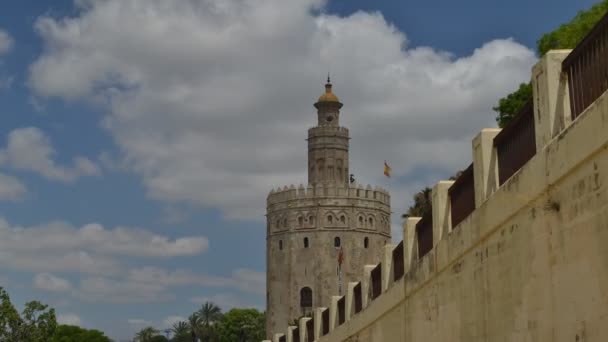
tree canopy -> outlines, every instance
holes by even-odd
[[[81,328],[81,327],[69,325],[59,325],[54,336],[49,342],[79,342],[83,341],[92,342],[112,342],[112,340],[106,336],[100,331],[92,329],[90,330]]]
[[[573,49],[591,30],[608,11],[608,0],[604,0],[587,10],[581,11],[569,22],[550,32],[543,35],[537,42],[537,53],[541,57],[550,50],[555,49]],[[500,99],[498,105],[492,109],[498,114],[496,118],[499,127],[503,128],[513,119],[527,101],[532,98],[532,87],[530,83],[523,83],[517,90],[503,98]]]
[[[8,293],[0,286],[0,341],[5,342],[48,342],[53,336],[57,328],[55,310],[37,301],[27,302],[21,316],[11,302]]]
[[[263,340],[265,337],[265,314],[253,309],[232,309],[224,315],[217,328],[217,337],[219,342],[255,342]]]

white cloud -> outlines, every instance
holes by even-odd
[[[126,276],[120,278],[96,277],[90,277],[82,279],[75,295],[82,300],[94,302],[105,301],[120,303],[147,302],[160,302],[175,299],[175,294],[170,291],[174,288],[191,286],[209,288],[234,289],[240,292],[260,296],[265,293],[265,274],[247,269],[240,269],[233,271],[231,277],[214,276],[203,274],[198,274],[188,270],[182,269],[171,271],[161,268],[149,266],[131,269]]]
[[[45,53],[31,66],[29,84],[40,96],[55,96],[103,103],[109,111],[103,124],[113,136],[130,168],[142,176],[150,197],[171,202],[187,201],[205,207],[219,208],[229,218],[263,220],[265,196],[272,187],[306,180],[306,128],[315,124],[315,114],[312,104],[321,93],[324,75],[330,68],[336,92],[344,102],[342,124],[351,128],[351,169],[359,182],[383,185],[393,193],[393,211],[401,213],[410,200],[412,184],[389,183],[381,177],[383,160],[389,160],[396,178],[410,174],[415,167],[424,167],[445,175],[467,166],[471,159],[470,140],[480,128],[495,125],[491,108],[499,98],[530,78],[530,68],[536,60],[533,51],[509,39],[492,40],[463,58],[454,58],[447,52],[425,47],[409,48],[406,35],[385,21],[381,14],[360,12],[344,18],[326,15],[314,16],[310,10],[322,2],[310,0],[250,2],[223,0],[166,2],[161,0],[105,1],[87,0],[76,17],[54,19],[42,16],[35,26],[45,44]]]
[[[146,303],[167,301],[176,297],[172,294],[167,292],[167,287],[161,284],[146,283],[112,279],[99,277],[90,277],[81,280],[79,287],[75,294],[79,298],[84,301],[95,302],[130,303]]]
[[[149,321],[142,319],[128,319],[127,321],[131,326],[136,327],[144,327],[152,325],[153,324]]]
[[[40,289],[53,292],[65,292],[71,290],[71,286],[70,282],[66,279],[61,278],[53,275],[49,273],[39,273],[34,277],[33,282],[34,287]]]
[[[223,277],[197,274],[187,270],[179,269],[171,272],[165,269],[154,267],[141,267],[143,268],[131,269],[128,279],[134,283],[157,284],[167,286],[177,286],[196,285],[206,287],[216,287],[237,289],[243,292],[258,294],[265,294],[265,273],[260,272],[248,269],[235,269],[230,277]]]
[[[115,258],[119,256],[152,257],[165,258],[198,255],[204,252],[208,246],[208,240],[204,237],[185,237],[172,239],[138,228],[117,227],[113,229],[106,229],[102,225],[94,223],[77,228],[65,222],[55,222],[33,227],[20,227],[11,225],[0,217],[0,265],[20,270],[48,272],[75,272],[99,275],[109,275],[119,273],[122,268],[120,264]]]
[[[5,31],[0,29],[0,55],[1,55],[5,54],[11,50],[14,45],[14,41],[12,37]]]
[[[57,317],[57,321],[59,324],[72,325],[77,326],[81,326],[82,322],[81,318],[77,315],[72,313],[69,313],[65,314],[58,314]]]
[[[198,304],[203,304],[207,302],[211,302],[215,304],[221,308],[225,312],[231,309],[236,308],[254,308],[259,310],[263,309],[257,305],[253,305],[248,302],[243,300],[237,296],[233,294],[217,294],[211,296],[193,297],[189,300],[193,303]]]
[[[0,200],[8,200],[13,201],[22,199],[27,192],[26,186],[22,183],[16,178],[12,176],[7,175],[0,173]]]
[[[164,328],[171,328],[173,325],[174,324],[181,321],[185,321],[188,320],[184,317],[180,316],[173,315],[175,316],[169,316],[164,319],[162,323],[162,324]]]
[[[101,174],[98,166],[86,158],[82,157],[78,157],[74,158],[74,167],[67,167],[58,165],[52,158],[57,154],[52,146],[49,138],[39,129],[35,127],[28,127],[15,129],[8,134],[8,141],[6,149],[0,149],[0,165],[4,164],[15,169],[24,170],[35,172],[48,179],[66,182],[72,182],[82,176],[91,176]]]

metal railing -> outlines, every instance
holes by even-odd
[[[498,158],[499,184],[501,185],[508,179],[536,154],[536,147],[533,100],[530,100],[520,111],[512,121],[494,138],[493,143],[497,150]]]
[[[346,296],[342,296],[338,301],[337,303],[338,313],[338,325],[342,325],[345,321],[345,300]]]
[[[608,89],[608,14],[606,14],[566,58],[562,63],[562,71],[568,74],[569,91],[571,111],[571,116],[573,120],[577,117],[603,93]]]
[[[376,298],[381,295],[382,291],[382,287],[381,283],[382,273],[381,263],[380,263],[372,270],[371,275],[371,298],[372,300]]]
[[[474,211],[475,207],[475,199],[474,176],[473,164],[466,168],[448,190],[450,200],[451,212],[451,217],[452,227],[454,228]]]
[[[359,282],[354,288],[353,290],[354,294],[354,310],[355,314],[361,311],[362,309],[362,289],[361,282]]]
[[[416,225],[416,232],[418,243],[418,258],[421,258],[431,251],[433,246],[433,229],[432,211],[428,211]]]
[[[329,321],[330,315],[329,317],[330,311],[329,309],[325,309],[322,313],[322,334],[323,336],[328,334],[329,332]]]
[[[404,245],[402,240],[395,248],[392,253],[393,275],[393,281],[397,281],[403,277],[404,273]]]

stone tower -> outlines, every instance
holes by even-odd
[[[363,265],[379,263],[381,247],[390,240],[390,198],[388,192],[379,188],[365,187],[349,182],[349,130],[340,126],[340,110],[343,105],[332,91],[332,85],[328,76],[325,92],[314,105],[317,109],[318,125],[308,130],[308,185],[291,186],[271,191],[267,199],[267,332],[284,331],[290,322],[310,312],[313,307],[329,306],[331,296],[340,293],[345,294],[348,282],[362,278]],[[338,258],[341,253],[344,258],[339,272]]]

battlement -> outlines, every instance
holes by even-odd
[[[348,136],[349,132],[348,128],[344,127],[322,126],[316,126],[308,129],[308,133],[309,137],[313,136],[322,135],[333,135]]]
[[[279,188],[271,190],[267,198],[267,204],[270,205],[287,201],[308,199],[317,198],[332,198],[332,197],[379,201],[384,204],[389,205],[390,201],[390,196],[388,191],[377,186],[373,188],[369,185],[364,187],[362,184],[350,184],[346,187],[341,185],[331,184],[318,184],[315,186],[310,185],[306,187],[301,183],[297,188],[293,184],[288,187]]]

